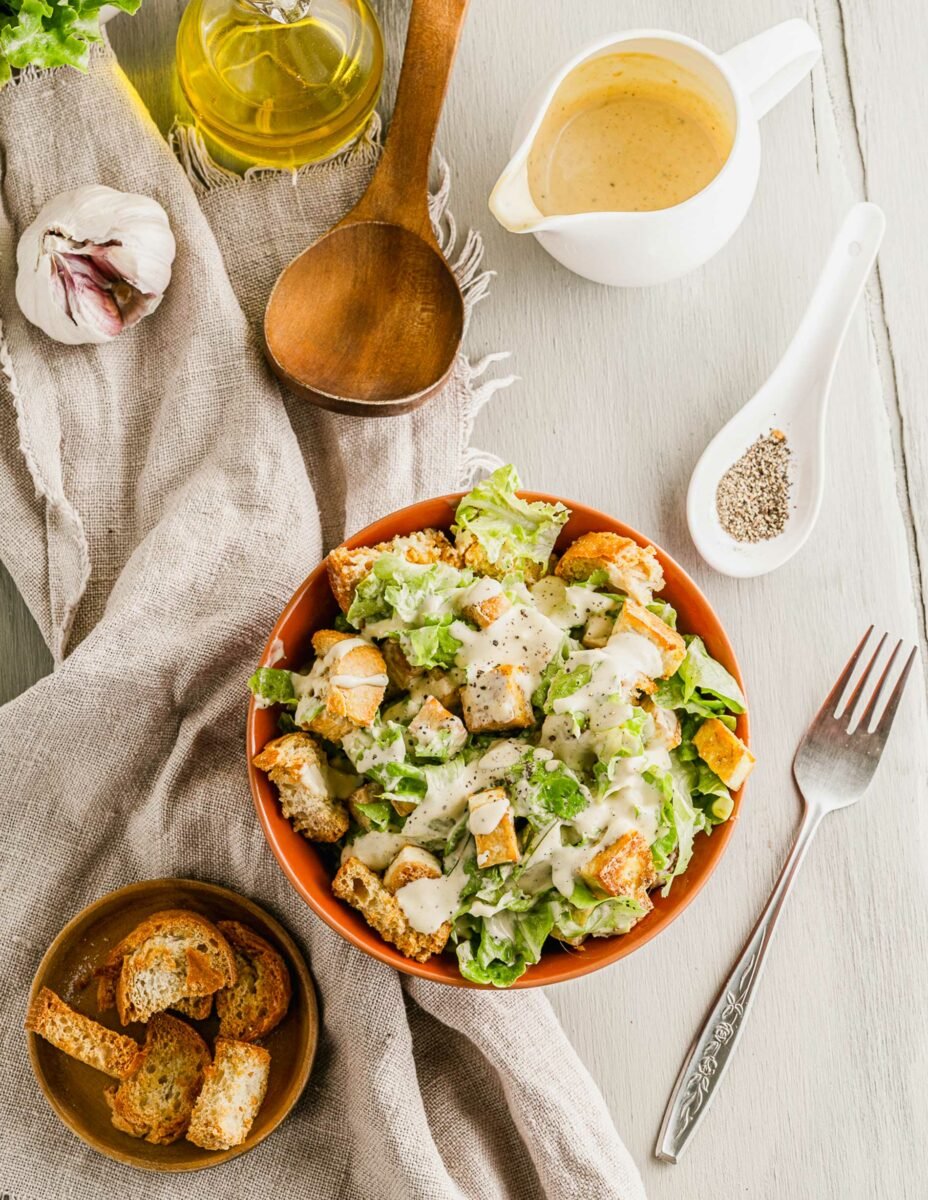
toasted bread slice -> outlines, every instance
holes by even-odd
[[[138,926],[111,951],[101,970],[98,988],[98,1004],[103,1011],[115,1001],[122,1025],[135,1021],[147,1021],[154,1013],[175,1007],[178,1001],[207,996],[235,981],[235,961],[231,947],[215,925],[202,916],[188,910],[176,909],[156,913]]]
[[[578,537],[563,554],[555,570],[556,575],[568,581],[586,580],[597,571],[603,571],[611,588],[627,594],[642,605],[650,603],[653,592],[661,589],[664,581],[662,569],[652,546],[641,547],[634,541],[612,532],[589,532]]]
[[[237,975],[235,984],[218,992],[215,999],[216,1011],[220,1021],[219,1036],[248,1043],[262,1038],[278,1025],[286,1013],[291,997],[291,981],[285,962],[277,950],[250,928],[236,921],[221,921],[217,925],[232,946],[236,961]]]
[[[329,795],[324,769],[328,762],[321,748],[309,733],[295,732],[271,740],[253,760],[255,767],[266,772],[277,787],[283,815],[309,840],[321,842],[336,842],[348,831],[349,817],[344,804]]]
[[[436,529],[426,529],[405,537],[397,537],[388,542],[380,543],[372,547],[362,547],[352,550],[339,546],[328,555],[327,568],[330,585],[337,601],[343,612],[347,613],[351,606],[357,586],[369,573],[378,557],[384,553],[395,553],[414,563],[427,564],[442,561],[460,567],[460,556],[444,534]]]
[[[450,935],[451,925],[447,921],[432,935],[421,934],[413,929],[395,896],[390,893],[377,875],[357,858],[349,856],[341,866],[332,883],[333,894],[359,911],[370,926],[377,931],[384,940],[393,945],[406,957],[422,962],[443,949]]]
[[[122,1079],[127,1075],[140,1052],[139,1044],[132,1038],[108,1029],[92,1019],[72,1009],[47,987],[42,987],[28,1008],[24,1029],[40,1036],[68,1055],[117,1079]]]
[[[210,1060],[210,1052],[202,1037],[188,1024],[165,1013],[156,1013],[148,1024],[145,1043],[133,1069],[118,1087],[110,1087],[104,1095],[112,1111],[112,1124],[123,1132],[155,1144],[169,1144],[181,1137],[186,1130]]]
[[[263,1048],[249,1043],[217,1037],[213,1064],[207,1068],[203,1087],[195,1104],[187,1135],[188,1140],[205,1149],[224,1150],[242,1144],[246,1139],[265,1096],[270,1068],[270,1054]]]
[[[196,997],[187,997],[179,999],[173,1007],[174,1011],[178,1012],[194,1020],[207,1020],[211,1014],[213,1002],[213,994]]]

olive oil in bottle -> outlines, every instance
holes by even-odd
[[[205,136],[241,163],[290,168],[327,158],[357,137],[367,124],[379,96],[383,72],[383,42],[379,25],[366,0],[190,0],[179,27],[177,43],[178,76],[187,103]]]

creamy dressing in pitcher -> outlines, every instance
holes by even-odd
[[[707,96],[696,78],[676,64],[654,55],[635,53],[601,55],[584,63],[564,79],[540,125],[528,161],[529,188],[539,210],[546,215],[609,211],[650,211],[673,207],[701,191],[717,175],[731,151],[734,136],[728,121]]]

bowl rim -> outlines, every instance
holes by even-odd
[[[322,903],[293,866],[268,817],[264,799],[272,787],[265,774],[254,767],[253,758],[263,747],[255,735],[255,719],[259,709],[252,695],[248,705],[246,724],[246,762],[253,804],[267,841],[289,882],[318,917],[343,938],[368,955],[404,973],[444,985],[497,992],[547,986],[572,981],[610,965],[642,948],[682,915],[717,870],[738,824],[746,783],[733,796],[734,806],[730,818],[712,830],[712,860],[702,878],[695,882],[670,913],[650,913],[637,928],[642,930],[630,945],[622,935],[600,940],[610,946],[592,963],[564,952],[562,967],[548,967],[544,978],[533,978],[533,966],[504,990],[467,980],[463,976],[447,977],[436,972],[429,962],[421,963],[401,955],[372,929],[368,938],[343,919],[343,911],[354,911],[333,896],[331,905]],[[750,748],[750,707],[738,658],[719,616],[699,586],[672,555],[631,526],[591,506],[549,493],[519,489],[516,495],[529,501],[565,505],[572,515],[579,514],[645,546],[652,546],[660,559],[672,565],[683,589],[708,610],[717,628],[716,646],[724,651],[727,667],[741,688],[746,700],[744,713],[739,715],[739,735]],[[376,520],[343,541],[337,546],[352,549],[375,544],[400,534],[394,528],[418,511],[443,502],[453,511],[467,491],[459,491],[421,499]],[[298,587],[270,631],[259,661],[259,666],[272,666],[282,630],[327,569],[327,554]]]
[[[207,1161],[183,1163],[145,1160],[100,1139],[93,1140],[73,1121],[70,1111],[61,1102],[46,1078],[38,1053],[41,1036],[31,1031],[25,1031],[31,1067],[42,1094],[64,1125],[87,1146],[113,1160],[138,1169],[154,1173],[177,1174],[210,1169],[250,1151],[273,1133],[292,1111],[305,1090],[317,1055],[320,1029],[318,1001],[314,982],[304,955],[294,938],[276,918],[250,898],[223,886],[191,878],[161,877],[140,881],[105,893],[74,915],[52,940],[35,971],[26,1004],[30,1008],[49,965],[74,934],[77,928],[116,898],[127,898],[163,887],[187,888],[233,902],[266,925],[285,949],[302,984],[307,1000],[308,1050],[296,1075],[290,1100],[271,1123],[256,1136],[250,1136],[241,1145],[213,1153]]]

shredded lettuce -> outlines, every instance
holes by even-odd
[[[481,546],[490,564],[507,571],[517,571],[527,562],[548,563],[560,529],[568,520],[569,512],[564,505],[525,501],[515,494],[521,485],[514,466],[508,465],[499,468],[487,479],[479,484],[459,502],[452,530],[459,545],[474,540]]]

